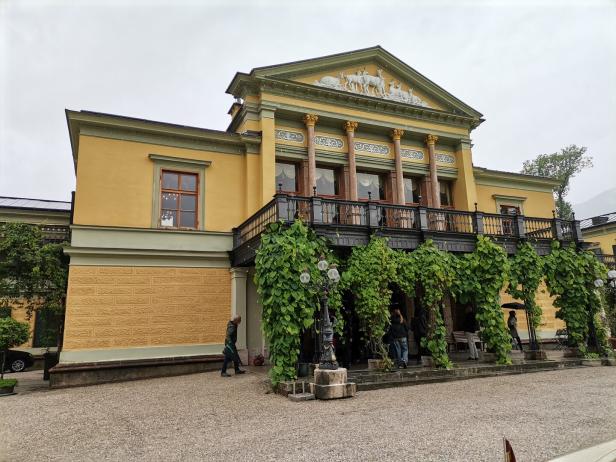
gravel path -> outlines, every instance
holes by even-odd
[[[224,379],[213,373],[69,389],[37,391],[26,390],[18,395],[0,398],[0,461],[120,461],[137,460],[152,461],[203,460],[212,461],[319,460],[502,461],[502,436],[508,436],[520,462],[543,461],[557,455],[616,438],[616,367],[589,368],[462,381],[365,392],[350,400],[293,403],[277,395],[264,394],[260,372]]]

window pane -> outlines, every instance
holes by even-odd
[[[162,183],[162,188],[165,189],[172,189],[177,190],[178,188],[179,175],[177,173],[167,172],[163,172]]]
[[[410,178],[404,178],[404,186],[405,202],[408,203],[415,202],[414,193],[414,189],[416,189],[416,186],[414,181]]]
[[[379,175],[374,174],[362,173],[357,173],[358,198],[364,200],[369,198],[369,192],[371,195],[371,200],[382,200],[384,197],[383,190],[380,179]]]
[[[162,210],[161,213],[161,226],[168,227],[177,227],[177,212],[172,210]]]
[[[180,202],[180,209],[183,211],[195,211],[196,209],[196,196],[194,195],[181,195]]]
[[[294,164],[276,163],[276,190],[277,192],[281,187],[282,191],[291,192],[297,192],[296,170],[296,166]]]
[[[180,224],[181,227],[192,228],[196,227],[196,221],[195,212],[180,212],[181,215]]]
[[[332,195],[330,196],[338,195],[338,184],[335,170],[326,168],[316,168],[315,173],[315,177],[317,190],[317,194],[322,195]]]
[[[185,191],[196,191],[197,176],[195,175],[187,175],[185,174],[181,176],[181,189]]]
[[[448,182],[443,181],[439,181],[440,197],[440,201],[442,206],[451,206],[451,202],[450,183]]]
[[[161,208],[166,209],[177,209],[178,207],[178,194],[170,193],[162,193],[162,195]]]

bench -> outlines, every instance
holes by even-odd
[[[461,344],[466,345],[466,348],[468,348],[468,341],[466,337],[466,333],[463,331],[453,331],[452,334],[451,339],[448,343],[451,348],[452,345],[457,353],[458,351],[458,345]],[[484,344],[476,333],[473,333],[472,338],[475,344],[479,343],[479,349],[483,351],[484,347]]]

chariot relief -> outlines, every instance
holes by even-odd
[[[370,75],[365,68],[350,74],[339,73],[338,77],[330,76],[324,76],[314,82],[314,85],[354,93],[391,100],[424,107],[430,107],[427,103],[413,93],[412,89],[409,87],[408,91],[402,90],[402,84],[394,79],[392,79],[387,83],[385,78],[381,69],[377,69],[375,76]]]

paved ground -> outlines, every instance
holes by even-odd
[[[116,461],[143,460],[152,461],[201,460],[214,461],[309,460],[502,461],[502,436],[510,438],[520,462],[543,461],[560,454],[616,438],[616,367],[590,368],[471,380],[365,392],[350,401],[293,403],[274,394],[264,394],[261,384],[263,376],[256,372],[226,379],[214,373],[58,390],[38,390],[30,384],[17,395],[0,398],[0,461]],[[17,377],[37,379],[40,372],[28,372]]]

